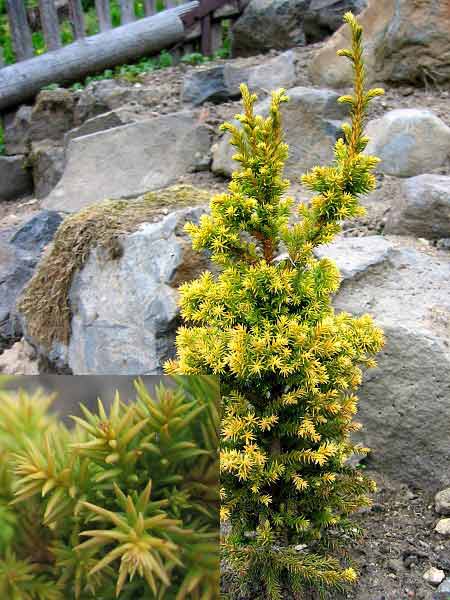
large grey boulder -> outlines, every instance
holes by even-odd
[[[288,49],[305,43],[305,37],[303,29],[303,22],[304,14],[309,4],[309,0],[250,0],[243,14],[237,21],[232,29],[232,52],[234,56],[248,56],[264,52],[273,49]]]
[[[304,16],[304,30],[307,43],[312,43],[321,41],[328,37],[342,26],[344,14],[349,11],[357,14],[367,7],[367,0],[311,0],[310,4]]]
[[[416,83],[422,84],[432,82],[448,81],[450,77],[450,14],[448,1],[410,0],[369,0],[367,8],[358,16],[364,31],[365,63],[369,82],[374,83],[390,81]],[[341,27],[317,53],[309,68],[314,85],[336,87],[344,87],[350,84],[352,79],[351,67],[345,59],[336,56],[337,50],[348,47],[349,41],[348,27]]]
[[[181,176],[197,168],[199,160],[210,151],[210,129],[205,125],[200,123],[193,112],[186,111],[157,117],[144,121],[133,123],[71,140],[66,152],[66,167],[62,178],[56,187],[43,202],[43,208],[67,212],[75,212],[88,205],[101,200],[134,197],[146,192],[167,186]]]
[[[32,143],[32,151],[29,158],[29,162],[32,168],[35,197],[39,199],[45,198],[57,184],[61,178],[65,165],[65,157],[64,146],[56,145],[52,142],[44,141],[42,142]]]
[[[241,96],[239,87],[241,83],[246,83],[252,92],[267,92],[281,87],[288,88],[293,86],[295,82],[295,66],[294,55],[293,51],[287,51],[259,65],[249,66],[233,62],[228,62],[224,64],[211,67],[202,67],[190,70],[185,77],[183,84],[182,100],[193,105],[199,105],[207,101],[218,103]]]
[[[429,239],[450,238],[450,177],[441,175],[425,174],[405,179],[402,185],[402,194],[391,207],[386,218],[385,232],[420,237]]]
[[[289,102],[282,107],[283,123],[285,139],[289,146],[289,157],[286,163],[285,174],[292,179],[299,178],[302,173],[316,165],[324,164],[333,160],[333,151],[334,145],[341,132],[341,126],[348,113],[344,105],[337,103],[338,94],[330,90],[301,87],[296,87],[288,90]],[[236,149],[229,144],[230,134],[225,134],[213,150],[213,159],[212,170],[216,173],[228,176],[237,168],[237,164],[231,159]],[[258,103],[255,109],[255,113],[267,116],[270,104],[270,98]]]
[[[31,173],[26,167],[25,158],[22,154],[15,156],[0,156],[0,201],[14,200],[32,193],[33,187]]]
[[[175,331],[178,324],[177,287],[180,283],[197,276],[208,267],[206,258],[193,252],[183,228],[185,221],[197,221],[206,208],[199,206],[194,208],[183,208],[174,211],[154,222],[143,223],[138,230],[121,238],[122,255],[114,260],[109,259],[103,249],[94,248],[82,269],[73,279],[69,296],[72,309],[71,334],[69,344],[55,343],[49,352],[40,348],[39,352],[59,370],[69,370],[74,374],[129,374],[134,375],[160,373],[164,363],[174,352]],[[35,346],[37,340],[31,340]]]
[[[2,235],[0,242],[0,351],[19,338],[22,332],[21,325],[17,315],[16,302],[23,288],[33,275],[34,269],[45,247],[51,240],[61,220],[59,214],[42,211],[36,215],[32,217],[6,236]]]
[[[23,105],[16,110],[8,112],[4,115],[3,120],[5,154],[9,155],[17,155],[27,153],[29,146],[32,108],[31,106]]]
[[[365,426],[358,438],[371,449],[370,462],[383,473],[398,480],[436,491],[450,482],[450,437],[449,432],[450,412],[450,271],[448,256],[443,253],[433,255],[406,246],[390,245],[382,260],[377,260],[366,268],[356,268],[354,258],[352,272],[347,274],[334,301],[336,309],[358,315],[369,313],[384,330],[386,338],[385,347],[378,357],[378,367],[367,372],[358,394],[361,400],[358,418]],[[338,248],[329,247],[329,253],[345,270],[356,245],[361,247],[358,253],[363,264],[367,261],[363,250],[367,243],[371,255],[374,243],[372,238],[346,239],[337,242]],[[327,256],[327,247],[321,250]]]
[[[379,157],[382,161],[378,167],[380,172],[399,177],[410,177],[428,172],[444,164],[450,155],[450,128],[431,111],[424,109],[396,109],[386,113],[383,117],[369,122],[366,129],[366,134],[371,138],[365,152]]]

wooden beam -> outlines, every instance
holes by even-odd
[[[84,14],[82,5],[81,0],[69,0],[69,11],[71,23],[75,39],[80,39],[85,37],[85,25]]]
[[[32,57],[34,53],[31,33],[27,18],[27,14],[24,0],[7,0],[6,4],[9,20],[13,46],[17,61],[21,61]]]
[[[118,27],[106,32],[90,36],[54,51],[46,53],[23,62],[5,67],[0,71],[0,111],[13,107],[32,98],[45,86],[51,83],[66,84],[83,80],[87,75],[133,61],[143,56],[154,54],[183,40],[185,36],[185,28],[180,16],[198,7],[198,1],[194,0],[168,11],[163,11],[153,16],[140,19],[130,24]]]
[[[109,31],[112,27],[110,4],[109,0],[95,0],[96,10],[99,24],[99,28],[101,32]]]
[[[208,14],[202,18],[201,25],[201,50],[202,54],[209,57],[212,53],[211,27],[211,14]]]
[[[156,13],[156,0],[144,0],[144,8],[145,16],[151,16]]]
[[[61,41],[60,36],[58,15],[54,0],[39,0],[39,5],[41,24],[46,44],[48,50],[55,50],[61,47]]]
[[[136,17],[134,7],[134,0],[120,0],[121,14],[121,24],[124,25],[132,22],[136,20]]]

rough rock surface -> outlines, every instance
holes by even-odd
[[[344,310],[354,314],[369,313],[384,330],[386,338],[385,347],[378,357],[378,367],[366,373],[359,394],[361,401],[358,417],[364,425],[364,431],[358,436],[364,444],[374,449],[368,461],[387,475],[430,490],[440,489],[450,482],[450,471],[448,461],[450,454],[450,437],[448,433],[450,418],[450,312],[450,264],[445,253],[427,254],[416,249],[393,245],[381,261],[377,260],[363,272],[353,267],[354,276],[345,279],[334,301],[337,310]],[[346,268],[348,261],[344,247],[348,244],[348,255],[353,254],[354,239],[347,238],[340,243],[339,253],[330,250],[329,255],[335,256],[337,264]],[[370,238],[361,238],[357,243],[364,244],[374,245]],[[366,260],[359,250],[362,261]]]
[[[415,177],[408,178],[403,182],[402,189],[403,193],[400,197],[400,201],[393,203],[388,213],[384,231],[390,233],[408,235],[430,239],[450,238],[450,177],[430,174],[426,174]]]
[[[30,162],[32,166],[32,172],[34,187],[34,194],[37,199],[45,198],[57,184],[61,178],[65,165],[65,155],[64,148],[51,142],[45,142],[32,143],[32,151],[30,155]]]
[[[48,139],[59,140],[63,137],[64,133],[74,126],[74,108],[75,102],[74,95],[68,90],[59,88],[55,90],[44,90],[40,92],[33,107],[30,120],[30,139],[33,141],[39,141]]]
[[[198,219],[205,209],[199,207],[175,210],[155,223],[144,223],[137,231],[121,239],[123,251],[121,257],[115,260],[107,260],[103,252],[95,249],[82,269],[73,280],[70,293],[70,299],[73,312],[71,338],[68,346],[56,343],[46,357],[59,369],[70,369],[73,374],[151,374],[161,372],[164,361],[172,355],[178,313],[176,286],[183,281],[196,277],[206,266],[206,259],[197,253],[193,253],[183,229],[184,222]]]
[[[366,152],[379,157],[382,161],[378,167],[380,172],[399,177],[410,177],[425,173],[444,164],[450,155],[450,128],[440,119],[430,111],[423,109],[397,109],[387,112],[383,117],[369,122],[365,131],[370,139]]]
[[[359,19],[365,34],[366,64],[369,81],[373,83],[386,81],[423,83],[444,81],[450,79],[450,5],[448,0],[369,0],[369,5],[362,13]],[[310,72],[315,85],[337,87],[346,87],[351,81],[351,70],[348,64],[336,55],[337,50],[348,46],[349,36],[347,29],[343,26],[330,38],[324,47],[320,49],[311,65]]]
[[[286,163],[285,175],[292,179],[299,178],[303,172],[315,165],[332,162],[334,145],[341,132],[341,126],[348,113],[344,105],[336,103],[339,95],[330,90],[296,87],[288,90],[289,102],[282,107],[285,140],[289,146],[289,157]],[[217,173],[229,176],[236,168],[236,163],[231,159],[236,150],[229,144],[230,134],[225,134],[218,143],[213,152],[213,159],[212,170]],[[269,114],[270,98],[258,103],[255,109],[255,113],[265,115]]]
[[[25,154],[28,150],[30,130],[32,106],[22,105],[15,111],[9,112],[5,114],[3,120],[4,136],[5,154],[10,155]]]
[[[303,29],[303,17],[310,0],[251,0],[244,12],[232,28],[232,52],[234,56],[248,56],[273,49],[288,49],[296,45],[305,44],[305,37]]]
[[[24,196],[32,192],[32,179],[30,171],[25,168],[25,159],[23,155],[15,156],[0,156],[0,201],[14,200]]]
[[[240,97],[240,91],[239,87],[241,83],[246,83],[252,92],[267,92],[281,87],[288,88],[293,86],[295,81],[295,71],[294,54],[291,50],[266,61],[262,65],[248,66],[235,65],[231,62],[211,67],[204,67],[190,70],[185,77],[182,94],[183,101],[195,105],[199,105],[206,101],[213,102],[222,102],[232,98]]]
[[[208,127],[199,123],[194,113],[186,111],[162,116],[74,139],[70,142],[66,156],[67,163],[62,179],[42,204],[44,208],[74,213],[83,207],[101,200],[137,196],[142,193],[164,187],[198,166],[199,158],[210,151],[210,132]]]
[[[435,509],[438,514],[446,515],[450,515],[450,487],[440,491],[435,495]]]
[[[16,302],[23,288],[32,276],[35,267],[44,248],[51,240],[61,220],[60,215],[43,211],[20,226],[8,239],[0,241],[0,351],[21,335],[21,326],[16,313]]]
[[[351,11],[355,14],[360,13],[363,9],[367,7],[367,0],[311,0],[309,7],[304,16],[304,30],[307,43],[314,43],[325,39],[341,27],[343,16],[347,11]]]
[[[38,363],[36,359],[36,351],[24,340],[20,340],[0,354],[0,373],[6,375],[38,375],[39,373]]]

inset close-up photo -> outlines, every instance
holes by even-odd
[[[140,380],[123,377],[96,377],[47,376],[0,378],[0,598],[7,600],[34,600],[191,599],[217,600],[219,596],[219,508],[217,447],[219,389],[216,379],[205,377],[149,377]]]

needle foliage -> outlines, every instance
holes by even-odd
[[[213,378],[177,378],[177,387],[159,387],[154,399],[141,381],[136,383],[136,401],[124,403],[117,394],[109,410],[99,400],[97,413],[83,408],[83,418],[74,418],[75,426],[69,429],[48,412],[52,399],[39,392],[32,395],[2,391],[0,395],[0,597],[9,600],[112,600],[117,597],[124,600],[219,600],[219,509],[217,433],[218,387]]]
[[[237,116],[239,126],[226,122],[221,128],[229,133],[239,168],[233,174],[228,193],[212,197],[210,215],[203,216],[199,225],[187,225],[195,249],[209,251],[213,262],[222,267],[218,277],[208,273],[181,287],[181,310],[184,322],[177,335],[177,359],[166,366],[169,373],[218,375],[221,381],[222,409],[220,466],[221,472],[221,516],[231,529],[223,541],[224,556],[250,590],[259,584],[265,588],[264,597],[279,600],[285,586],[294,593],[311,588],[320,593],[331,588],[336,590],[354,582],[358,575],[338,549],[357,534],[349,515],[367,504],[376,484],[347,462],[353,453],[367,451],[351,442],[350,434],[360,426],[353,420],[357,409],[355,391],[362,379],[362,367],[374,367],[374,356],[382,347],[383,335],[367,314],[358,318],[334,311],[330,300],[340,285],[340,273],[332,260],[315,258],[314,248],[330,242],[341,229],[341,222],[364,213],[358,199],[375,188],[373,172],[377,158],[363,154],[369,140],[363,134],[366,105],[383,90],[365,90],[361,27],[350,12],[344,17],[352,33],[352,47],[338,53],[353,63],[354,93],[339,99],[350,106],[350,122],[343,125],[343,136],[335,144],[335,158],[332,166],[320,166],[303,176],[303,184],[315,194],[311,201],[298,207],[299,218],[290,221],[293,200],[284,195],[289,185],[282,175],[289,148],[283,140],[281,105],[289,100],[284,90],[274,91],[268,117],[253,114],[256,97],[242,84],[243,114]]]

